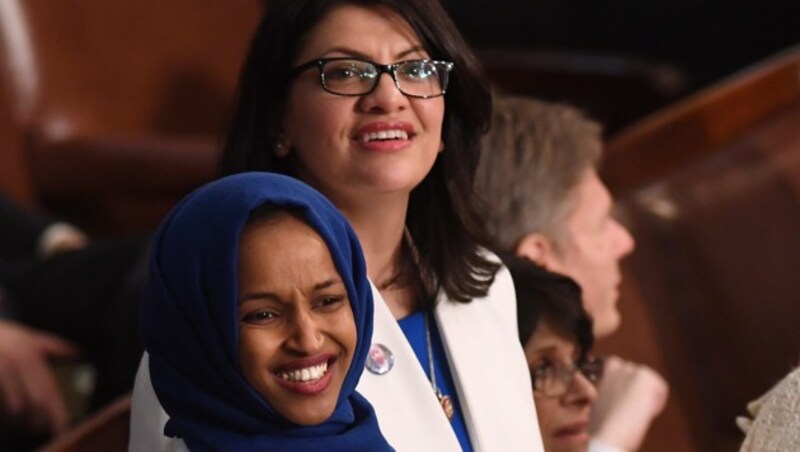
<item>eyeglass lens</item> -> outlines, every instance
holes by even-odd
[[[579,372],[592,383],[596,383],[601,379],[603,366],[601,359],[590,359],[578,365],[566,367],[564,366],[546,365],[534,371],[533,375],[534,383],[534,389],[538,392],[549,397],[556,397],[565,394],[569,389],[572,384],[577,372]]]
[[[379,82],[381,71],[372,63],[359,60],[341,59],[343,60],[331,60],[324,63],[321,70],[323,85],[331,93],[346,95],[362,95],[371,92]],[[441,95],[446,88],[448,73],[448,68],[446,63],[422,60],[412,60],[389,66],[395,70],[390,71],[397,87],[404,94],[417,97],[428,97]]]

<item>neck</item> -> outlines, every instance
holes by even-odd
[[[405,225],[405,217],[407,209],[407,201],[393,204],[387,203],[369,203],[363,208],[351,205],[339,207],[350,222],[357,234],[365,255],[369,278],[379,287],[387,281],[395,272],[402,260],[402,243]]]
[[[405,221],[408,205],[408,196],[400,198],[386,199],[379,202],[372,201],[361,204],[353,203],[335,203],[351,223],[361,243],[367,265],[368,276],[379,290],[394,317],[399,319],[408,315],[417,309],[419,303],[415,288],[420,276],[416,275],[409,282],[409,278],[402,277],[398,279],[408,264],[403,248]]]

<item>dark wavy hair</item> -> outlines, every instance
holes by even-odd
[[[446,96],[442,137],[447,149],[439,154],[431,171],[411,193],[406,224],[419,252],[421,274],[427,287],[437,291],[442,288],[451,299],[464,302],[485,295],[500,265],[488,258],[481,248],[487,243],[483,229],[477,218],[472,186],[480,151],[480,137],[487,130],[491,112],[491,94],[481,67],[438,0],[276,0],[268,2],[267,12],[257,30],[241,74],[237,104],[222,155],[221,168],[224,174],[256,170],[264,170],[293,175],[290,159],[276,157],[273,151],[279,136],[291,81],[289,74],[307,35],[333,8],[346,4],[388,8],[404,18],[416,33],[431,58],[455,62]]]
[[[580,287],[569,277],[549,271],[527,259],[504,255],[503,260],[509,269],[515,286],[517,302],[518,330],[520,340],[524,347],[542,319],[554,328],[573,337],[577,343],[580,351],[580,360],[585,359],[593,344],[592,320],[582,306],[582,293]]]

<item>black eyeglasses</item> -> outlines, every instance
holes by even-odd
[[[383,65],[367,60],[355,58],[338,57],[317,59],[302,64],[294,68],[290,73],[290,79],[312,67],[318,67],[320,76],[320,82],[324,90],[333,94],[348,96],[360,96],[368,94],[375,90],[383,73],[390,74],[398,90],[406,96],[425,99],[441,96],[446,92],[450,72],[455,64],[450,62],[423,59],[403,61],[387,65]]]
[[[567,393],[572,384],[577,372],[581,372],[588,380],[595,384],[601,379],[603,372],[603,362],[602,358],[588,357],[583,361],[571,366],[555,365],[551,363],[546,363],[534,369],[531,369],[531,377],[534,391],[546,397],[560,397]]]

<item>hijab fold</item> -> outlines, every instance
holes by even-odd
[[[372,336],[373,302],[362,251],[358,239],[346,220],[330,202],[314,189],[293,178],[277,174],[252,172],[229,176],[199,188],[177,205],[162,224],[154,240],[145,295],[141,311],[141,337],[150,359],[150,376],[158,399],[170,417],[164,432],[167,436],[180,437],[191,450],[285,450],[300,451],[391,450],[380,432],[373,408],[355,389],[364,366]],[[265,204],[287,207],[298,213],[323,238],[348,292],[357,331],[357,342],[351,366],[346,374],[335,410],[328,420],[316,426],[298,426],[283,418],[249,384],[239,370],[238,353],[237,275],[239,237],[252,212]]]

